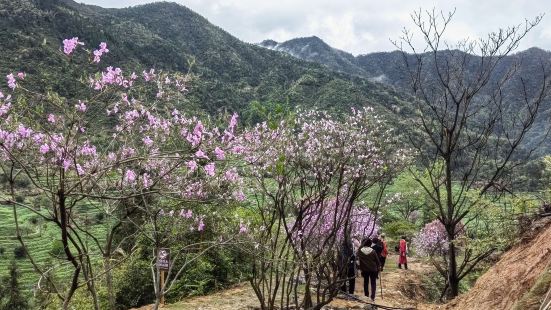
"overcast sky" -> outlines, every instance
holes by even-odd
[[[520,24],[526,19],[532,19],[540,14],[546,14],[542,22],[523,40],[520,50],[535,46],[551,50],[551,0],[449,0],[445,1],[429,0],[266,0],[174,0],[190,8],[243,41],[254,43],[267,39],[273,39],[279,42],[293,38],[316,35],[332,46],[356,54],[360,54],[379,51],[388,51],[394,49],[389,40],[399,38],[403,26],[412,30],[413,26],[409,14],[418,8],[448,11],[456,9],[455,17],[447,32],[447,40],[452,41],[467,37],[475,38],[502,27]],[[147,0],[78,0],[76,1],[107,7],[124,7],[151,2]]]

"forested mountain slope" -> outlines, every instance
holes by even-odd
[[[298,38],[279,43],[272,40],[264,41],[258,44],[268,49],[280,51],[301,59],[321,64],[333,70],[359,76],[392,87],[398,92],[411,93],[411,83],[406,66],[406,60],[411,68],[414,68],[417,62],[416,56],[398,51],[370,53],[356,56],[333,48],[317,37],[309,37],[307,38]],[[543,74],[542,68],[546,68],[549,76],[551,57],[551,52],[534,47],[527,50],[506,56],[499,62],[486,87],[481,90],[481,98],[488,98],[506,74],[508,70],[516,66],[516,76],[503,87],[503,99],[515,110],[522,108],[525,103],[522,96],[525,90],[520,79],[522,78],[525,83],[527,92],[532,95],[536,94],[541,85]],[[437,54],[427,53],[420,55],[426,69],[426,76],[433,79],[431,82],[438,83],[436,79],[437,74],[434,70],[434,62],[437,61],[442,65],[446,63],[445,57],[464,61],[466,76],[475,77],[482,59],[480,56],[465,53],[458,50],[441,50]],[[525,141],[525,146],[532,148],[538,145],[547,134],[548,124],[551,117],[551,100],[547,99],[531,133]],[[540,149],[537,154],[547,154],[551,152],[551,143],[547,140]]]
[[[296,106],[315,107],[335,112],[346,111],[351,107],[370,105],[395,120],[393,110],[399,110],[404,116],[409,113],[407,100],[408,96],[360,77],[331,71],[321,65],[300,60],[293,57],[242,42],[186,7],[173,3],[156,3],[121,9],[107,9],[81,4],[68,0],[23,0],[19,1],[1,1],[0,6],[0,44],[3,52],[0,58],[0,69],[4,75],[14,70],[27,72],[29,77],[42,80],[37,85],[48,87],[67,97],[75,96],[78,83],[52,73],[51,67],[64,67],[71,71],[71,65],[59,52],[61,39],[75,36],[87,43],[86,47],[91,50],[104,40],[112,52],[104,57],[99,69],[110,64],[115,64],[139,70],[152,67],[169,70],[192,71],[196,77],[186,108],[210,113],[228,111],[237,111],[243,114],[249,113],[252,120],[257,120],[249,104],[255,100],[265,103],[280,103],[292,107]]]

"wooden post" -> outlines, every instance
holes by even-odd
[[[170,250],[166,248],[160,248],[157,252],[157,259],[156,264],[160,271],[159,291],[160,295],[160,305],[162,308],[165,304],[164,287],[165,289],[165,272],[169,270],[170,262]]]
[[[161,300],[160,298],[161,307],[164,307],[165,303],[164,289],[165,275],[165,270],[161,270],[160,273],[160,288]]]

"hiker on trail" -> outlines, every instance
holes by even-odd
[[[382,258],[383,246],[379,238],[378,237],[374,237],[372,240],[372,247],[375,251],[376,252],[380,263],[382,268]]]
[[[352,242],[350,239],[343,241],[339,257],[339,270],[341,273],[341,278],[343,282],[341,289],[344,293],[354,294],[355,286],[355,272],[356,274],[355,265],[355,261],[356,259]]]
[[[402,269],[401,268],[402,263],[407,271],[408,268],[407,265],[407,260],[408,248],[407,243],[405,239],[405,236],[402,236],[402,238],[399,242],[399,255],[398,268]]]
[[[366,238],[362,242],[360,249],[358,250],[359,266],[362,276],[364,279],[364,294],[366,297],[370,297],[372,302],[375,300],[376,292],[376,284],[380,268],[380,264],[378,256],[375,250],[371,248],[372,242],[370,239]],[[371,288],[371,294],[369,294],[369,285]]]
[[[380,241],[383,249],[380,256],[381,267],[381,271],[383,271],[385,265],[386,259],[386,258],[388,255],[388,249],[387,244],[385,240],[385,234],[381,234],[381,236]]]

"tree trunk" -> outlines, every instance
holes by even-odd
[[[105,256],[107,257],[104,257],[104,267],[107,291],[108,295],[109,309],[114,310],[116,305],[115,302],[115,297],[113,288],[112,273],[111,264],[111,260],[109,256]]]
[[[452,177],[451,168],[451,160],[448,155],[445,159],[446,176],[447,214],[447,221],[445,225],[448,237],[448,243],[449,247],[448,252],[448,280],[450,291],[450,296],[454,297],[458,296],[459,290],[459,278],[457,272],[456,250],[454,242],[455,238],[456,225],[454,222],[455,207],[453,201]],[[452,142],[451,133],[446,134],[448,149],[448,154],[451,153],[450,146]]]
[[[311,309],[313,304],[312,299],[310,287],[311,285],[311,279],[312,277],[308,266],[304,268],[305,278],[305,285],[304,290],[305,290],[304,294],[303,307],[305,309]]]
[[[453,241],[454,236],[448,236],[449,240],[448,263],[448,282],[450,290],[450,297],[454,298],[458,296],[459,292],[459,278],[457,272],[456,249]]]

